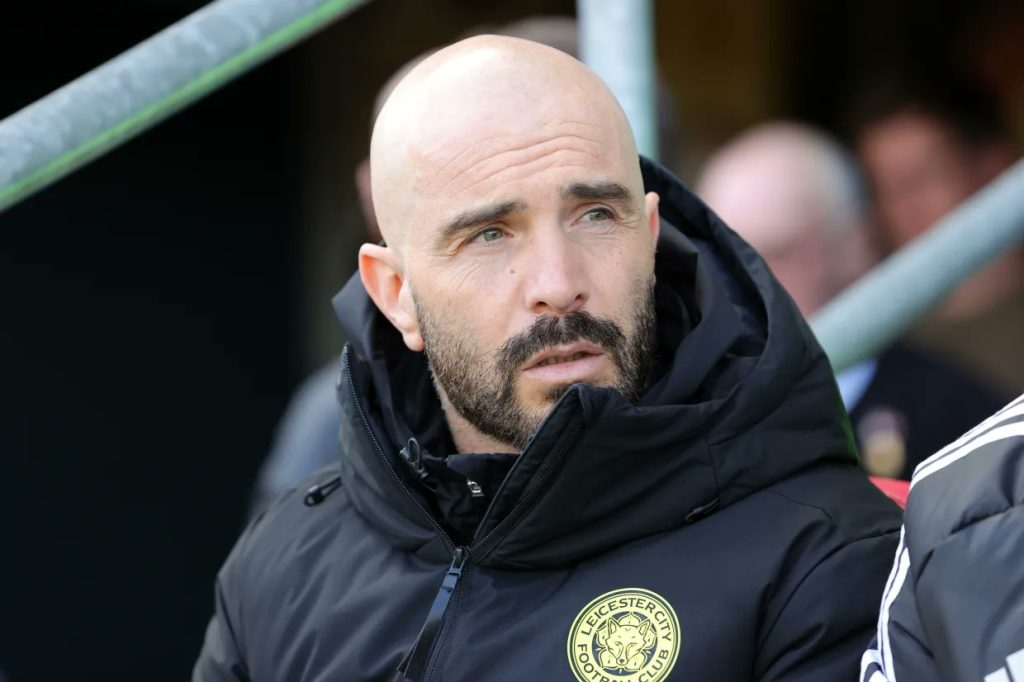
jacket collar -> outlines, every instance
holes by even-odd
[[[690,523],[822,459],[856,459],[845,415],[828,362],[800,315],[757,254],[667,171],[642,159],[646,189],[660,193],[662,227],[656,263],[658,319],[663,371],[638,403],[632,405],[614,390],[577,384],[564,395],[513,466],[479,526],[471,548],[475,563],[509,567],[553,567],[574,562],[621,544]],[[432,515],[430,502],[399,455],[411,438],[429,448],[443,448],[444,428],[423,355],[411,353],[366,295],[356,275],[335,299],[336,309],[350,339],[339,384],[344,451],[341,471],[354,506],[398,547],[438,559],[451,542]]]

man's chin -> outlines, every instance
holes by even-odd
[[[546,418],[560,398],[564,395],[573,384],[566,383],[564,384],[551,384],[541,387],[533,387],[529,392],[519,391],[516,396],[516,400],[521,411],[524,415],[528,415],[530,420],[537,426]]]

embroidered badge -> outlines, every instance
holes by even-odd
[[[570,629],[567,644],[567,653],[571,669],[579,682],[659,682],[669,675],[678,657],[680,641],[680,626],[673,607],[658,594],[641,588],[625,588],[606,593],[591,601],[579,612]]]
[[[907,422],[902,413],[890,408],[881,407],[871,409],[861,419],[855,428],[860,442],[862,462],[865,468],[869,473],[876,476],[891,477],[899,476],[906,464],[907,456]]]

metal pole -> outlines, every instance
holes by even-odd
[[[928,311],[934,307],[962,281],[1002,252],[1024,241],[1024,160],[1017,163],[942,220],[932,229],[881,263],[868,274],[834,299],[813,318],[812,327],[837,372],[862,360],[873,356],[893,342]]]
[[[363,0],[217,0],[129,50],[0,122],[0,208],[1,212],[149,128],[367,1]]]
[[[656,95],[656,74],[653,27],[653,0],[577,0],[577,10],[581,59],[603,79],[617,98],[631,124],[639,152],[649,158],[657,159],[658,141]]]

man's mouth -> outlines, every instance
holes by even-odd
[[[578,360],[593,354],[582,351],[579,351],[568,356],[554,356],[548,357],[533,365],[535,367],[545,366]]]
[[[524,366],[523,372],[525,376],[545,382],[570,383],[597,378],[604,364],[604,351],[597,345],[582,342],[550,348],[532,358]]]
[[[524,364],[524,369],[530,369],[547,366],[576,362],[592,356],[602,355],[605,351],[599,346],[590,342],[579,341],[573,343],[550,347],[535,355]]]

